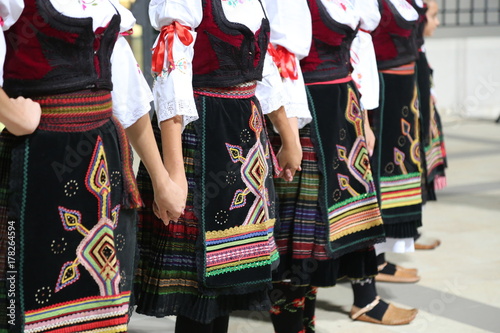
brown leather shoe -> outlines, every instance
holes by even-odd
[[[389,304],[388,308],[384,314],[381,320],[370,317],[367,313],[372,309],[378,304],[380,300],[378,295],[374,302],[369,304],[363,308],[359,308],[355,306],[352,307],[350,314],[350,318],[353,320],[357,320],[366,322],[371,323],[385,325],[403,325],[408,324],[415,319],[418,312],[418,309],[405,309],[397,307],[391,304]]]
[[[414,246],[416,250],[430,250],[434,249],[440,245],[441,243],[439,239],[425,239],[423,240],[419,239],[415,242]]]
[[[398,265],[396,271],[394,274],[390,274],[378,273],[375,277],[375,281],[380,282],[404,283],[415,283],[419,281],[421,277],[416,274],[416,269],[415,271],[406,269],[398,269]]]
[[[406,275],[410,276],[411,275],[417,276],[418,274],[418,269],[414,268],[407,268],[397,265],[387,262],[385,262],[385,263],[378,266],[378,270],[379,272],[383,270],[386,265],[394,265],[396,269],[396,273],[398,271],[404,271],[403,273]],[[389,275],[391,274],[387,274],[385,275]],[[384,274],[386,273],[381,273]]]

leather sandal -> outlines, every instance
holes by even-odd
[[[423,241],[419,239],[415,242],[414,246],[416,250],[430,250],[434,249],[440,245],[441,243],[439,239],[430,239],[426,241]]]
[[[382,321],[369,316],[367,313],[375,307],[380,302],[380,298],[378,295],[373,302],[362,308],[359,308],[353,305],[350,314],[350,319],[371,323],[385,325],[403,325],[408,324],[415,319],[418,312],[418,309],[405,309],[399,308],[391,304],[389,304],[387,309],[382,318]]]
[[[420,281],[420,276],[417,275],[418,273],[417,269],[409,269],[396,265],[396,271],[392,274],[381,273],[380,271],[384,268],[387,263],[379,266],[379,272],[375,277],[375,281],[380,282],[404,283],[414,283]]]

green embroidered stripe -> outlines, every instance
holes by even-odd
[[[367,193],[357,197],[353,197],[341,202],[334,205],[329,208],[329,213],[341,207],[357,201],[363,200],[371,197],[375,199],[376,197],[376,193],[372,192],[373,193]]]
[[[263,241],[267,241],[269,239],[269,235],[262,235],[257,237],[253,237],[246,239],[238,240],[230,242],[215,245],[209,246],[207,246],[207,252],[215,251],[218,250],[226,248],[234,247],[240,245],[246,244]]]
[[[228,267],[206,272],[207,277],[208,276],[213,276],[222,274],[227,273],[238,271],[245,269],[259,267],[263,266],[270,265],[272,261],[267,257],[267,258],[260,261],[244,264],[232,267]]]
[[[46,319],[52,317],[59,317],[68,313],[79,312],[83,312],[89,310],[96,310],[109,307],[114,307],[118,305],[128,304],[131,293],[127,292],[111,298],[103,296],[101,300],[95,300],[101,297],[98,297],[79,302],[72,303],[61,306],[57,306],[53,307],[53,310],[47,309],[43,309],[34,313],[26,315],[26,323],[30,323]]]
[[[420,173],[419,172],[416,172],[412,173],[400,175],[389,177],[381,177],[381,181],[390,181],[405,180],[413,178],[420,177]]]

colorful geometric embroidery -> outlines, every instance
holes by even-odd
[[[77,250],[78,259],[91,275],[99,286],[101,295],[113,295],[119,293],[119,284],[120,280],[119,267],[119,263],[116,257],[116,252],[113,235],[114,225],[112,221],[108,218],[104,217],[94,227],[82,241]]]
[[[346,107],[346,119],[354,125],[357,137],[362,136],[364,132],[363,131],[363,125],[364,121],[361,110],[356,93],[350,86],[348,89],[348,103]]]
[[[382,224],[376,193],[371,193],[356,197],[355,197],[337,204],[329,208],[330,236],[330,241],[334,241],[349,234],[368,229]]]
[[[394,163],[398,166],[400,167],[402,175],[403,174],[407,174],[408,172],[405,165],[405,156],[406,156],[403,151],[399,150],[398,148],[394,148]]]
[[[84,266],[98,285],[101,296],[119,294],[120,275],[119,270],[119,263],[116,257],[116,251],[114,239],[114,232],[119,218],[120,204],[110,210],[110,181],[105,153],[102,138],[98,137],[86,178],[86,187],[98,200],[99,209],[97,217],[99,221],[90,231],[83,226],[81,212],[59,206],[59,213],[64,229],[68,231],[77,231],[84,237],[77,248],[76,259],[72,262],[67,262],[62,266],[55,290],[56,293],[67,286],[76,282],[80,276],[78,265]]]
[[[127,331],[128,312],[130,292],[124,292],[117,295],[90,297],[69,302],[46,307],[32,311],[26,311],[25,316],[25,328],[24,332],[28,333],[43,332],[104,332],[110,333]]]
[[[356,94],[350,86],[348,89],[348,104],[346,108],[346,119],[354,126],[357,138],[353,144],[349,155],[346,148],[337,144],[338,160],[345,162],[351,173],[365,188],[367,192],[372,192],[375,190],[368,151],[366,145],[366,141],[364,137],[363,124],[364,120],[362,114]],[[344,190],[349,190],[353,196],[360,195],[352,189],[352,187],[345,183],[346,178],[344,177],[338,180],[342,181],[341,188]]]
[[[246,205],[246,195],[250,193],[249,189],[244,190],[246,191],[241,190],[237,190],[234,196],[230,209],[231,210],[243,207]]]
[[[99,205],[98,220],[105,216],[109,216],[110,200],[109,196],[111,186],[106,157],[103,145],[102,139],[98,137],[91,163],[87,172],[87,175],[85,180],[87,189],[97,198]]]
[[[60,271],[58,282],[57,280],[55,291],[56,293],[65,287],[71,284],[72,284],[78,280],[80,276],[80,273],[78,269],[78,258],[77,260],[68,262],[65,263],[61,269],[61,273]]]
[[[359,196],[359,193],[355,191],[352,187],[349,182],[349,178],[347,175],[343,175],[339,173],[337,176],[338,177],[340,189],[344,191],[347,190],[353,197]]]
[[[87,235],[88,231],[81,223],[82,216],[79,211],[71,210],[65,208],[61,206],[58,206],[59,212],[65,231],[70,231],[77,230],[83,235]]]
[[[269,151],[266,152],[263,148],[260,140],[260,136],[263,129],[263,123],[257,106],[252,101],[252,114],[249,121],[250,128],[255,134],[256,142],[249,150],[245,158],[242,147],[226,143],[226,147],[233,163],[242,163],[241,168],[241,172],[242,180],[248,188],[237,190],[231,203],[230,210],[236,209],[246,206],[246,196],[251,193],[255,195],[255,199],[242,225],[263,223],[269,219],[268,207],[269,203],[267,190],[265,184],[266,178],[269,172],[268,164],[265,162],[269,157]]]
[[[421,177],[419,172],[390,177],[381,177],[381,197],[382,201],[381,208],[386,209],[420,204],[422,202],[421,191]]]
[[[228,272],[240,270],[251,267],[262,266],[268,265],[279,257],[274,240],[273,233],[275,220],[272,219],[260,224],[252,224],[234,227],[228,230],[206,232],[206,239],[207,248],[206,257],[206,276],[212,276]]]

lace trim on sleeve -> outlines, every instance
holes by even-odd
[[[180,100],[172,101],[164,100],[158,102],[156,111],[158,120],[158,124],[162,121],[167,120],[177,115],[183,116],[183,129],[191,122],[195,121],[199,118],[194,100]]]
[[[286,105],[286,113],[288,118],[291,118],[296,117],[298,121],[298,128],[301,129],[306,125],[312,121],[312,120],[307,103],[290,103]]]

